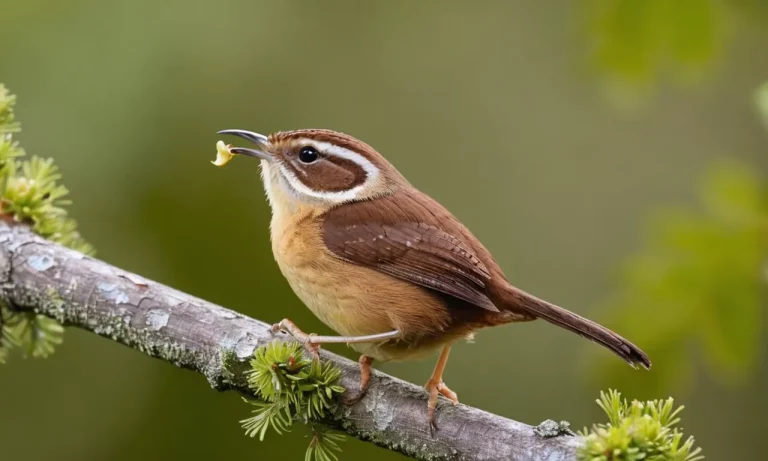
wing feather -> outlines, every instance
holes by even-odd
[[[350,203],[326,213],[323,225],[323,237],[325,245],[337,257],[457,298],[487,310],[498,311],[486,294],[486,283],[491,279],[491,273],[470,246],[439,224],[460,225],[455,219],[440,221],[423,206],[408,207],[401,201],[412,199],[408,194],[397,197],[388,197],[364,202]],[[457,229],[459,235],[468,233],[465,229]]]

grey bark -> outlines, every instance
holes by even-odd
[[[273,335],[267,324],[186,294],[42,239],[23,227],[12,227],[0,222],[0,296],[16,308],[35,311],[68,325],[82,328],[183,368],[191,369],[204,375],[213,388],[220,390],[232,389],[250,394],[243,373],[255,348],[277,339],[288,339],[284,334]],[[559,434],[559,430],[537,428],[464,405],[453,406],[441,399],[438,409],[438,429],[433,436],[426,423],[426,394],[423,388],[376,371],[369,392],[362,400],[351,406],[339,404],[331,416],[330,424],[359,439],[423,460],[573,460],[580,438]],[[344,371],[342,385],[354,395],[358,389],[359,371],[356,363],[321,349],[322,359],[332,361]]]

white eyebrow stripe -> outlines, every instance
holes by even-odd
[[[353,151],[327,142],[317,141],[305,138],[302,138],[297,141],[304,145],[309,145],[317,149],[321,153],[345,159],[353,162],[362,168],[366,173],[366,178],[363,183],[345,191],[317,191],[310,188],[300,181],[292,171],[283,165],[280,165],[280,170],[283,176],[294,190],[300,194],[326,201],[339,202],[353,200],[358,198],[359,193],[372,186],[378,179],[381,171],[371,162],[363,156]]]

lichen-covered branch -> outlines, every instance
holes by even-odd
[[[0,221],[0,297],[15,308],[34,311],[69,325],[85,329],[181,367],[202,373],[214,388],[221,390],[233,389],[250,394],[243,372],[256,347],[285,336],[271,334],[269,325],[112,266],[38,237],[23,226],[11,227]],[[367,396],[351,407],[340,403],[331,416],[331,424],[357,438],[424,460],[573,460],[581,438],[537,431],[533,427],[463,405],[454,406],[441,401],[438,411],[439,430],[432,435],[426,422],[426,395],[422,388],[382,373],[376,373]],[[342,384],[352,393],[357,393],[359,376],[356,363],[326,351],[320,351],[323,359],[333,361],[344,373]]]

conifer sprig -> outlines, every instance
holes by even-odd
[[[344,436],[330,432],[320,424],[333,404],[335,397],[346,390],[340,385],[341,371],[330,362],[322,362],[308,359],[299,343],[288,343],[274,341],[268,345],[257,348],[250,362],[251,368],[248,373],[248,384],[259,400],[248,402],[256,407],[252,416],[240,422],[249,437],[258,437],[263,440],[269,428],[280,434],[291,430],[294,420],[312,425],[312,438],[304,459],[319,461],[337,461],[336,452],[341,451],[337,442],[342,441]]]
[[[675,408],[673,398],[643,402],[623,400],[619,391],[610,390],[606,393],[602,392],[598,404],[608,416],[609,423],[593,425],[591,431],[585,428],[580,435],[585,436],[585,443],[580,450],[578,456],[579,461],[697,461],[704,459],[701,453],[701,448],[694,447],[694,437],[689,437],[683,441],[683,432],[676,426],[680,421],[682,406]]]
[[[25,153],[13,138],[13,134],[21,131],[21,126],[15,119],[14,109],[15,97],[0,83],[0,218],[13,223],[30,226],[32,230],[43,237],[87,254],[93,253],[93,249],[77,232],[75,221],[68,217],[66,207],[70,202],[64,198],[68,193],[67,189],[59,183],[61,176],[52,160],[35,157],[24,159]],[[47,357],[62,340],[63,328],[53,320],[30,312],[19,312],[6,303],[0,301],[0,363],[4,363],[11,348],[18,348],[28,356],[38,358]]]

